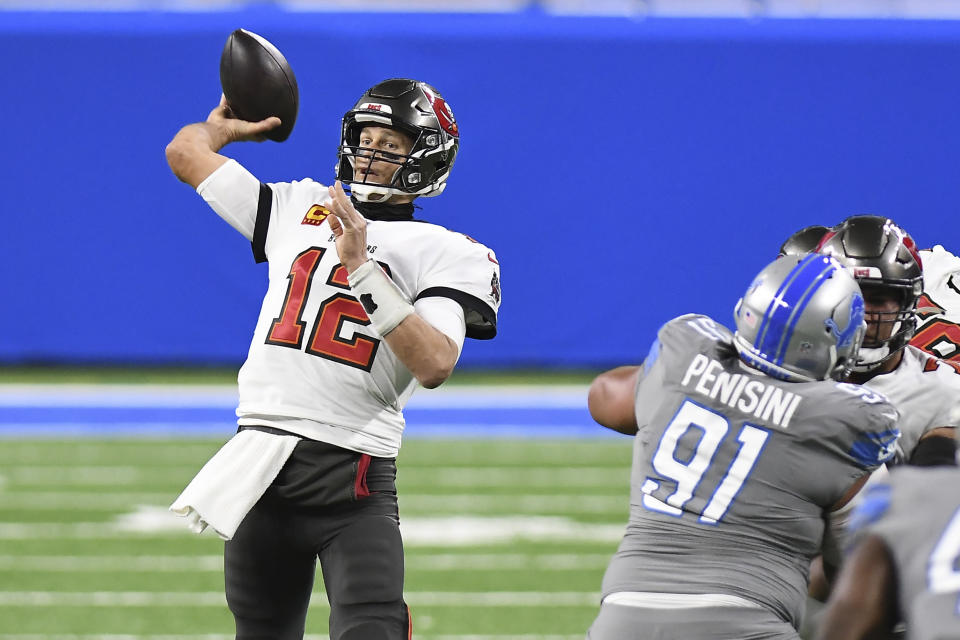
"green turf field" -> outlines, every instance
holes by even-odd
[[[122,640],[192,638],[209,640],[232,637],[233,625],[223,597],[221,541],[210,532],[194,535],[164,509],[222,442],[207,439],[165,440],[141,439],[0,439],[0,640]],[[406,599],[412,610],[416,638],[560,640],[582,638],[596,612],[601,576],[626,522],[630,439],[614,440],[405,440],[399,460],[400,509],[407,549]],[[325,638],[327,613],[319,583],[306,629],[310,637]]]

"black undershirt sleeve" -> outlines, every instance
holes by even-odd
[[[456,289],[445,287],[431,287],[420,292],[416,299],[431,297],[444,297],[452,299],[463,307],[466,321],[466,337],[481,340],[491,339],[496,336],[497,329],[496,322],[496,314],[488,304],[476,297]]]
[[[956,455],[957,448],[955,439],[951,437],[932,435],[920,440],[910,457],[909,464],[916,466],[957,466]]]
[[[253,253],[256,263],[266,262],[265,246],[272,206],[272,190],[265,184],[261,182],[260,187],[257,212],[253,237],[251,243]]]

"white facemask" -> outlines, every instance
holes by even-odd
[[[861,347],[858,356],[856,364],[850,370],[862,373],[871,371],[890,355],[890,349],[888,344],[880,347],[872,348]]]

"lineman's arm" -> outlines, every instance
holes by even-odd
[[[603,426],[627,435],[635,435],[638,430],[635,412],[635,393],[641,366],[621,366],[598,375],[591,384],[588,396],[588,407],[594,420]]]
[[[369,259],[366,250],[366,221],[356,210],[345,193],[341,183],[337,181],[335,185],[329,188],[331,199],[330,208],[333,215],[327,220],[334,234],[339,259],[347,270],[351,287],[365,309],[374,327],[384,338],[394,353],[425,388],[436,388],[449,377],[459,357],[459,345],[416,313],[414,308],[374,261]],[[458,329],[465,331],[462,325]]]
[[[256,123],[239,120],[231,117],[231,111],[222,96],[220,104],[212,110],[206,121],[187,125],[180,130],[166,147],[166,157],[171,170],[179,179],[195,188],[229,159],[217,152],[230,142],[245,141],[264,141],[263,134],[281,124],[280,118],[271,117]]]
[[[913,451],[909,460],[909,464],[917,466],[953,466],[957,465],[956,452],[955,427],[944,427],[933,428],[922,435]]]
[[[817,640],[861,640],[887,638],[895,619],[894,614],[897,610],[895,573],[886,545],[879,537],[871,535],[858,544],[855,550],[846,560],[826,607],[819,628]]]
[[[854,482],[825,516],[826,523],[821,555],[816,557],[811,564],[808,595],[822,602],[826,601],[830,593],[837,574],[837,570],[841,563],[843,550],[850,539],[847,531],[850,519],[857,503],[854,499],[862,492],[865,486],[885,480],[889,475],[885,465],[882,465],[871,473],[863,475]]]

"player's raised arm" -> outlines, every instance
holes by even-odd
[[[195,188],[217,169],[227,161],[227,157],[218,153],[223,147],[232,142],[247,141],[264,141],[263,134],[280,125],[281,121],[276,117],[270,117],[258,122],[249,122],[233,118],[225,99],[221,98],[220,104],[211,111],[206,121],[187,125],[180,130],[166,147],[166,157],[171,170],[179,179]]]
[[[347,270],[350,284],[364,308],[372,324],[383,337],[394,353],[425,388],[436,388],[451,375],[459,356],[459,345],[418,315],[410,302],[374,260],[367,258],[367,221],[358,213],[338,180],[336,185],[329,187],[331,216],[329,223],[334,234],[337,251],[341,262]]]

